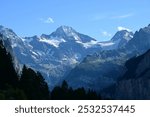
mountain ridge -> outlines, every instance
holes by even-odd
[[[132,39],[134,34],[133,33],[133,32],[125,30],[119,30],[121,31],[117,31],[115,34],[109,41],[99,42],[103,49],[104,50],[110,50],[124,48],[128,42]]]
[[[57,81],[67,73],[77,64],[88,54],[93,53],[96,51],[101,50],[101,46],[93,47],[91,46],[95,45],[91,42],[88,42],[93,40],[95,40],[94,39],[85,35],[78,33],[72,29],[74,32],[70,34],[65,36],[65,39],[63,36],[59,38],[59,36],[54,36],[52,32],[48,38],[44,38],[37,36],[21,38],[19,37],[14,33],[11,33],[8,28],[3,28],[5,31],[4,33],[3,30],[0,31],[7,39],[12,47],[14,54],[14,56],[17,56],[17,58],[20,64],[26,64],[27,66],[32,68],[41,72],[44,77],[45,77],[47,82],[51,85],[55,85]],[[82,36],[81,37],[81,39],[76,39],[76,35]],[[87,41],[82,42],[83,37],[84,38],[88,38]],[[5,32],[8,32],[7,35]],[[78,34],[73,34],[76,33]]]
[[[98,81],[101,77],[105,77],[105,83],[102,85],[116,82],[117,78],[113,79],[114,78],[108,78],[111,76],[115,77],[115,73],[118,73],[118,78],[123,72],[124,74],[124,68],[123,64],[128,58],[133,56],[134,54],[133,53],[127,54],[130,50],[125,48],[132,39],[132,35],[134,34],[128,31],[121,31],[117,32],[115,36],[111,40],[107,42],[99,42],[95,40],[95,39],[83,34],[81,34],[74,30],[73,28],[65,26],[65,27],[61,26],[57,30],[48,35],[45,35],[29,37],[21,38],[16,35],[11,35],[10,38],[14,38],[14,42],[15,46],[13,46],[13,50],[15,53],[15,57],[16,55],[18,60],[21,64],[25,64],[34,69],[40,71],[45,78],[49,85],[49,86],[53,86],[57,84],[66,77],[67,77],[70,71],[78,65],[82,65],[82,61],[86,61],[85,66],[88,70],[87,64],[88,62],[89,63],[91,67],[87,73],[88,74],[95,68],[97,69],[92,73],[97,75],[100,73],[96,71],[96,70],[100,70],[102,74],[98,77],[94,79],[91,80],[91,78],[83,76],[86,82],[93,82],[93,83],[97,80]],[[125,40],[122,45],[124,46],[119,48],[118,44],[121,40]],[[110,42],[113,42],[113,47],[112,49],[112,45],[108,45]],[[105,47],[101,45],[105,44],[109,46]],[[95,84],[90,83],[91,86]],[[112,66],[112,69],[110,69],[110,66]],[[115,72],[111,72],[113,71],[111,70],[115,70]],[[120,36],[116,36],[117,35],[122,35]],[[108,71],[110,72],[108,75]],[[118,43],[115,42],[117,41]],[[114,74],[113,76],[112,73]]]
[[[71,86],[72,84],[75,88],[83,86],[86,88],[90,88],[98,91],[99,92],[105,88],[112,85],[113,84],[117,83],[118,81],[126,71],[126,67],[124,65],[127,60],[135,56],[138,56],[142,54],[149,49],[150,49],[150,44],[148,43],[150,40],[150,32],[149,34],[147,30],[146,34],[141,33],[141,31],[135,33],[132,39],[129,40],[124,47],[120,48],[116,50],[115,49],[109,50],[105,50],[98,52],[95,54],[88,56],[77,66],[72,70],[66,78],[66,79]],[[142,41],[134,41],[137,40],[143,40],[144,38],[146,41],[140,43],[138,43]],[[145,27],[144,29],[149,29],[149,27]],[[135,44],[136,46],[136,48],[132,48],[134,47]],[[136,36],[139,35],[141,36]],[[142,51],[141,49],[142,46]],[[92,80],[95,79],[97,80]]]

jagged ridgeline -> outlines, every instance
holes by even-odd
[[[1,98],[8,99],[6,95],[8,91],[6,87],[11,86],[13,93],[19,92],[21,96],[27,99],[75,99],[76,95],[78,95],[80,99],[84,99],[80,97],[88,97],[87,93],[91,94],[94,90],[104,98],[104,97],[112,99],[149,99],[148,93],[144,93],[134,91],[134,88],[140,90],[138,91],[147,92],[149,87],[148,86],[144,87],[145,83],[149,83],[149,79],[142,75],[146,73],[149,78],[148,70],[146,62],[142,62],[142,64],[139,64],[138,59],[132,59],[133,57],[137,57],[143,54],[150,49],[150,24],[146,27],[142,28],[134,33],[127,30],[120,30],[108,41],[103,42],[99,42],[93,38],[75,31],[73,28],[66,26],[62,26],[58,28],[53,32],[49,35],[43,34],[41,36],[25,37],[19,37],[10,29],[0,26],[0,32],[3,36],[3,42],[1,46],[2,54],[5,49],[6,53],[2,56],[10,58],[8,59],[0,59],[3,67],[6,60],[9,60],[6,65],[7,66],[1,68],[2,71],[6,70],[11,69],[9,78],[9,73],[7,78],[1,77]],[[146,70],[138,77],[140,70],[146,68]],[[61,83],[65,80],[67,83],[67,88],[63,88],[65,83]],[[7,72],[6,71],[1,73],[3,77]],[[95,95],[93,99],[97,99],[94,91],[93,95]],[[15,80],[12,80],[11,76],[13,76]],[[129,92],[124,93],[124,89]],[[106,89],[111,89],[113,90],[106,91]],[[31,86],[31,90],[27,89]],[[130,62],[135,64],[130,65]],[[7,64],[12,64],[11,66],[7,65]],[[134,74],[127,74],[133,72]],[[138,78],[141,80],[134,80]],[[17,98],[7,96],[10,98]],[[131,65],[131,68],[127,67]],[[129,71],[126,73],[127,69]],[[119,86],[114,86],[117,84]],[[142,66],[142,68],[138,66]],[[140,68],[136,70],[136,68]],[[17,90],[16,92],[13,90]],[[52,90],[51,92],[48,90]],[[126,82],[131,81],[133,82]],[[30,85],[35,84],[32,86]],[[67,92],[68,96],[66,94]]]
[[[0,37],[0,99],[6,99],[4,100],[11,99],[20,100],[24,99],[37,100],[59,99],[101,99],[95,92],[90,90],[87,92],[83,89],[85,88],[81,88],[74,90],[70,87],[68,85],[65,81],[63,82],[61,87],[56,87],[50,92],[47,84],[42,76],[39,72],[36,72],[30,68],[28,68],[24,65],[22,69],[21,76],[14,67],[14,62],[13,58],[9,52],[6,49],[3,44],[2,38],[4,37],[1,34]]]
[[[133,35],[133,33],[125,30],[119,31],[118,31],[110,41],[103,42],[99,42],[95,39],[89,36],[78,32],[72,28],[68,26],[62,26],[58,27],[55,31],[49,34],[43,34],[40,36],[25,37],[21,37],[17,36],[13,30],[0,26],[0,31],[4,36],[9,38],[8,42],[9,44],[12,48],[13,54],[17,59],[19,63],[20,64],[24,64],[29,67],[35,70],[40,72],[46,80],[46,81],[51,89],[61,81],[65,80],[65,78],[73,68],[81,62],[82,62],[87,55],[91,55],[95,53],[97,53],[103,50],[116,50],[119,48],[123,47],[132,39]]]

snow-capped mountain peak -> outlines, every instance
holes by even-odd
[[[61,27],[57,28],[55,32],[54,32],[50,35],[48,36],[52,37],[56,37],[63,38],[67,41],[71,40],[72,41],[81,41],[79,35],[78,37],[78,32],[75,31],[72,27],[66,26],[59,26]]]
[[[104,50],[109,50],[116,49],[120,48],[125,47],[126,44],[132,39],[134,34],[133,33],[126,30],[121,30],[119,31],[114,35],[110,41],[101,42],[99,43],[102,47]]]
[[[120,30],[122,31],[118,31],[111,40],[112,41],[114,42],[120,40],[124,39],[128,41],[132,39],[133,37],[133,33],[126,30]]]
[[[21,38],[17,36],[17,34],[11,29],[3,27],[5,26],[0,26],[0,34],[1,34],[6,38],[3,38],[3,40],[8,41],[11,45],[12,49],[13,48],[17,47],[17,44],[22,45],[23,44]]]
[[[90,46],[87,47],[91,47],[91,43],[92,44],[94,43],[92,42],[97,43],[96,40],[86,35],[80,33],[75,30],[71,27],[67,26],[60,26],[60,27],[55,30],[57,31],[52,32],[50,35],[42,34],[41,37],[43,39],[53,40],[54,43],[54,41],[57,42],[55,41],[63,42],[78,43],[84,46],[85,44],[88,45],[89,45],[90,42]]]
[[[57,30],[57,31],[61,31],[67,34],[72,33],[76,33],[76,32],[72,27],[66,26],[60,26]]]
[[[5,37],[9,38],[13,39],[11,38],[16,39],[14,38],[18,36],[13,32],[14,31],[8,28],[6,28],[1,25],[0,26],[0,33],[4,35]]]
[[[102,50],[102,47],[107,45],[107,48],[112,47],[117,49],[116,44],[116,42],[111,41],[111,43],[102,44],[98,43],[95,39],[88,36],[80,33],[76,31],[72,28],[67,26],[62,26],[58,28],[52,33],[48,35],[44,34],[40,36],[27,37],[23,38],[18,37],[13,31],[8,29],[1,26],[0,28],[0,32],[5,32],[4,35],[9,36],[11,46],[12,46],[14,53],[15,57],[16,55],[18,60],[21,64],[26,64],[27,66],[39,71],[43,74],[49,84],[50,83],[56,84],[57,80],[61,80],[58,78],[63,78],[71,69],[75,67],[75,65],[82,61],[84,58],[86,56]],[[120,40],[120,36],[118,40]],[[125,35],[128,36],[128,34]]]

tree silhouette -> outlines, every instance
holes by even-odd
[[[8,53],[3,45],[2,41],[0,41],[0,89],[4,89],[9,85],[14,86],[12,87],[16,87],[18,82],[18,77],[13,65],[13,60],[10,54],[11,53]]]
[[[68,85],[66,81],[63,81],[62,85],[60,86],[55,87],[52,91],[51,94],[51,99],[54,100],[97,100],[102,98],[96,94],[96,92],[89,90],[90,91],[85,91],[85,89],[83,88],[79,88],[74,90],[70,87]]]
[[[39,72],[36,72],[30,68],[27,68],[24,64],[22,71],[21,78],[19,77],[18,76],[16,71],[14,67],[13,59],[11,55],[6,49],[4,46],[2,41],[0,41],[0,94],[0,99],[20,99],[43,100],[47,99],[58,100],[84,100],[91,99],[89,100],[101,99],[100,96],[97,96],[96,92],[89,90],[87,91],[83,88],[73,89],[70,87],[68,85],[66,81],[63,81],[61,86],[57,86],[53,89],[51,93],[50,92],[47,84],[42,76]],[[1,40],[2,37],[0,35],[0,40]]]
[[[24,65],[20,81],[20,88],[24,91],[27,96],[28,99],[40,99],[38,100],[45,99],[49,99],[49,91],[47,83],[45,82],[41,74],[38,71],[37,73],[30,68],[28,68],[25,66]]]
[[[13,60],[9,52],[7,52],[4,46],[2,41],[0,41],[0,99],[26,99],[25,96],[24,92],[22,90],[18,89],[18,83],[19,79],[17,74],[14,68],[13,64]],[[0,36],[1,39],[3,37],[1,36]]]

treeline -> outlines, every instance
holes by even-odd
[[[58,100],[96,100],[101,99],[101,98],[100,94],[98,97],[97,93],[91,90],[85,91],[85,89],[83,88],[79,88],[74,90],[70,87],[68,85],[66,81],[63,81],[62,85],[54,88],[52,92],[51,93],[51,99]]]
[[[7,52],[4,46],[3,45],[2,41],[0,41],[0,99],[49,99],[49,91],[48,87],[41,74],[37,72],[37,73],[31,69],[26,67],[26,66],[23,67],[21,76],[18,76],[18,75],[15,69],[13,64],[13,60],[11,54]]]
[[[13,60],[11,54],[7,52],[5,47],[3,45],[2,41],[0,41],[0,99],[9,100],[21,100],[25,99],[30,100],[50,100],[48,99],[57,100],[63,100],[67,99],[69,100],[74,99],[78,100],[77,99],[83,100],[81,99],[101,99],[94,91],[88,90],[90,91],[85,91],[84,88],[81,88],[74,90],[70,87],[68,86],[67,82],[64,81],[61,86],[58,86],[56,87],[50,92],[47,84],[42,76],[39,72],[36,72],[30,68],[27,68],[25,65],[22,70],[22,74],[19,76],[15,69],[13,64]]]

